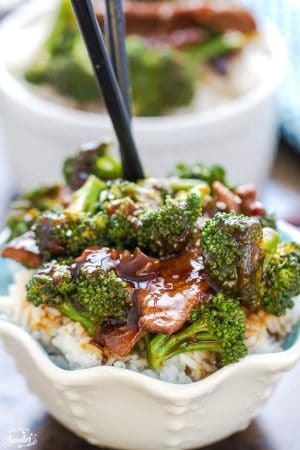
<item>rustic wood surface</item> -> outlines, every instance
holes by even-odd
[[[67,430],[48,415],[45,409],[38,399],[29,393],[21,376],[17,374],[13,361],[0,346],[0,443],[11,428],[28,427],[32,432],[37,434],[38,443],[33,449],[38,450],[91,450],[96,448],[83,441]],[[236,434],[226,440],[206,448],[206,450],[300,450],[300,363],[294,370],[284,376],[273,396],[262,412],[249,428],[243,432]],[[300,224],[300,158],[284,146],[279,153],[271,179],[265,186],[263,192],[264,199],[271,209],[276,210],[279,216]]]

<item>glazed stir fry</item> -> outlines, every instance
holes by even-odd
[[[2,253],[3,257],[11,258],[35,270],[27,286],[27,300],[36,306],[45,305],[58,309],[60,313],[81,324],[91,338],[91,343],[102,348],[105,354],[112,354],[121,357],[128,355],[139,341],[143,340],[146,347],[149,367],[158,368],[168,359],[180,353],[205,350],[216,353],[219,366],[223,366],[237,361],[248,353],[244,341],[247,315],[260,309],[280,317],[293,306],[293,298],[300,293],[300,247],[294,243],[281,242],[273,217],[266,214],[254,187],[249,185],[235,186],[228,182],[225,171],[219,166],[207,167],[202,164],[176,166],[171,176],[165,179],[149,178],[135,184],[122,180],[120,164],[109,153],[109,145],[89,145],[65,161],[63,170],[66,184],[39,189],[24,195],[13,204],[8,221],[11,236]]]
[[[232,5],[221,7],[212,1],[205,5],[201,2],[192,5],[187,2],[165,1],[139,1],[125,0],[124,5],[128,37],[126,42],[131,79],[134,113],[141,116],[152,116],[164,114],[172,109],[189,105],[195,97],[203,63],[209,62],[221,74],[226,74],[226,58],[243,49],[256,33],[256,24],[250,13],[243,8]],[[32,84],[49,84],[62,94],[70,97],[81,103],[98,101],[99,94],[85,47],[74,16],[70,0],[61,0],[56,19],[51,32],[43,46],[25,72],[25,78]],[[99,3],[98,18],[100,24],[104,30],[104,9]]]

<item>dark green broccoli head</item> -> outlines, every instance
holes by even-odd
[[[136,244],[136,239],[137,219],[135,215],[139,210],[137,205],[129,197],[122,199],[109,201],[105,207],[105,212],[109,215],[109,219],[106,236],[108,241],[110,244],[119,248],[134,248]]]
[[[194,96],[196,84],[197,74],[190,63],[190,59],[186,57],[184,53],[166,45],[158,49],[152,48],[140,37],[135,36],[127,39],[127,48],[131,78],[134,111],[136,115],[143,116],[153,116],[160,115],[166,112],[170,109],[190,104]]]
[[[225,365],[236,362],[248,353],[244,342],[244,338],[246,329],[246,318],[245,313],[239,305],[238,301],[231,298],[226,298],[223,294],[219,293],[210,300],[202,305],[197,309],[193,311],[191,317],[199,326],[201,323],[207,327],[207,331],[218,344],[220,348],[219,352],[221,365]],[[201,332],[198,338],[201,338]]]
[[[125,282],[118,278],[113,271],[108,271],[98,267],[88,265],[81,267],[76,283],[76,291],[73,298],[83,307],[85,316],[93,323],[106,323],[110,321],[119,322],[123,322],[126,320],[128,309],[131,303],[130,292]]]
[[[163,256],[179,252],[184,249],[187,244],[194,236],[196,226],[196,222],[201,213],[202,197],[195,193],[189,193],[184,200],[177,200],[167,197],[164,205],[156,210],[149,210],[139,216],[137,230],[137,244],[144,250],[154,255]]]
[[[280,316],[286,313],[286,310],[293,307],[293,297],[294,297],[300,294],[300,246],[294,243],[280,243],[276,252],[264,272],[263,279],[262,308],[269,313]]]
[[[110,321],[117,322],[122,322],[126,320],[128,308],[131,306],[131,295],[130,290],[124,282],[116,276],[113,270],[106,270],[94,264],[92,265],[87,262],[84,264],[80,264],[80,271],[77,270],[77,266],[62,264],[56,261],[53,261],[37,271],[27,285],[27,300],[31,302],[36,306],[44,305],[57,308],[62,314],[81,324],[91,336],[95,336],[97,328]]]
[[[50,306],[57,306],[65,302],[67,297],[72,292],[73,288],[72,274],[69,267],[63,264],[59,264],[55,261],[53,261],[46,265],[34,274],[33,278],[30,281],[27,286],[27,300],[34,304],[36,306],[43,304]]]
[[[107,231],[107,239],[110,244],[122,248],[134,248],[137,244],[137,230],[140,224],[137,218],[147,210],[152,210],[162,204],[162,199],[160,193],[151,187],[146,187],[141,185],[120,180],[107,185],[107,189],[101,193],[100,209],[109,216],[109,221]]]
[[[200,351],[205,351],[216,352],[219,356],[220,365],[222,366],[236,362],[248,353],[244,342],[246,317],[244,312],[237,301],[233,299],[224,297],[224,294],[219,293],[192,311],[191,316],[191,324],[179,332],[171,336],[159,334],[147,343],[148,361],[150,366],[157,368],[166,360],[178,354],[187,352]]]
[[[105,214],[99,213],[93,216],[88,213],[80,213],[64,211],[60,213],[45,213],[39,217],[34,227],[38,246],[45,260],[51,257],[62,256],[77,256],[87,247],[95,245],[105,245],[106,241],[105,236],[108,219]]]
[[[213,288],[237,297],[246,305],[252,307],[258,304],[263,265],[263,259],[264,255],[261,247],[263,235],[261,226],[258,219],[241,215],[238,216],[233,213],[217,213],[214,217],[206,222],[202,231],[201,242],[203,249],[205,273]]]
[[[71,188],[75,190],[80,188],[91,174],[94,175],[103,180],[109,180],[121,177],[121,164],[113,158],[109,153],[109,144],[105,143],[97,144],[99,143],[90,143],[83,146],[76,155],[69,157],[64,163],[63,171],[67,183]]]

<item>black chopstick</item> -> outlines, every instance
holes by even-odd
[[[94,11],[91,0],[71,0],[92,64],[95,74],[98,86],[102,93],[107,109],[109,113],[119,142],[123,169],[123,177],[130,181],[135,181],[145,178],[131,129],[130,120],[125,103],[112,66],[106,49],[103,36]]]
[[[106,0],[106,7],[105,24],[109,42],[110,55],[111,59],[119,85],[125,101],[129,116],[131,116],[131,96],[130,89],[128,64],[125,41],[126,35],[126,27],[122,4],[122,0]]]

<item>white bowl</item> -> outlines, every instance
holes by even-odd
[[[200,160],[210,163],[220,163],[227,167],[231,179],[235,182],[252,182],[260,184],[268,174],[273,159],[276,140],[277,121],[275,95],[285,72],[286,64],[286,51],[279,34],[273,27],[266,27],[265,38],[270,55],[270,65],[263,78],[249,93],[227,104],[206,112],[187,113],[156,118],[135,118],[134,128],[139,147],[147,172],[156,176],[164,176],[177,161],[191,162]],[[1,27],[0,36],[0,106],[5,124],[8,149],[14,169],[16,181],[19,189],[29,188],[39,182],[52,182],[57,179],[63,158],[85,141],[98,140],[104,137],[111,137],[113,133],[110,121],[106,115],[80,111],[50,102],[33,93],[10,69],[11,65],[28,60],[43,39],[51,22],[57,0],[31,1],[9,17]]]
[[[20,328],[5,321],[0,321],[0,335],[8,351],[15,357],[17,366],[25,376],[30,389],[39,396],[53,416],[68,428],[91,443],[101,446],[132,450],[180,450],[208,445],[247,427],[270,396],[275,386],[284,372],[291,369],[300,357],[300,335],[289,349],[279,353],[254,355],[249,355],[238,363],[223,368],[202,381],[186,385],[170,384],[129,370],[104,366],[84,370],[68,371],[59,368],[53,364],[37,342],[27,333]],[[285,239],[300,241],[300,233],[283,222],[279,228]]]

